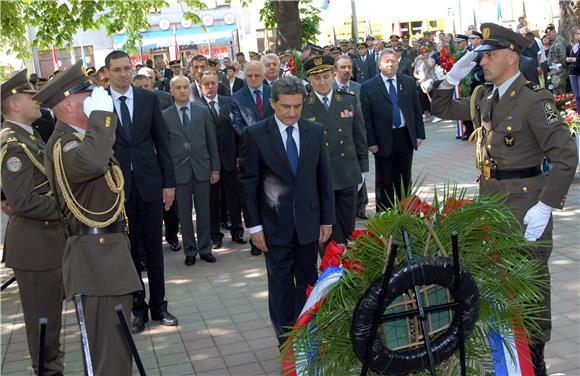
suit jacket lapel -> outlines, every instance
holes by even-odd
[[[286,150],[283,143],[275,118],[271,117],[268,122],[267,131],[269,133],[268,138],[271,142],[272,147],[275,153],[280,159],[282,163],[291,175],[292,171]]]
[[[304,164],[314,159],[309,157],[309,153],[313,148],[309,146],[311,142],[309,135],[309,129],[307,125],[303,122],[299,120],[298,125],[300,137],[299,163],[297,171],[297,177],[300,172]]]
[[[329,124],[333,123],[335,119],[339,117],[340,111],[340,107],[337,101],[337,98],[342,96],[336,91],[334,91],[332,97],[329,98],[330,102],[330,104],[327,116],[327,123]]]
[[[124,127],[121,122],[121,117],[117,110],[116,106],[114,104],[113,110],[114,108],[114,113],[116,114],[118,119],[117,123],[116,132],[117,136],[123,139],[126,143],[130,143],[129,137]],[[134,109],[136,108],[135,91],[134,92],[134,101],[133,105]],[[107,90],[109,94],[110,95],[111,95],[111,91],[109,87]],[[134,122],[132,119],[132,123]]]
[[[183,136],[187,138],[188,140],[191,139],[191,135],[188,135],[184,127],[179,115],[177,106],[174,103],[171,108],[173,109],[170,113],[174,118],[174,123]],[[191,113],[189,110],[190,114],[190,121],[192,121],[192,125],[193,124]]]
[[[376,82],[378,91],[382,93],[385,98],[391,103],[392,102],[389,94],[386,88],[386,86],[382,79],[382,77],[379,73],[376,77]]]
[[[251,93],[250,88],[246,85],[243,93],[244,96],[247,104],[249,108],[251,108],[255,116],[256,117],[254,118],[259,120],[259,114],[257,109],[256,104],[253,98],[253,94]]]

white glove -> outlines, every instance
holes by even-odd
[[[93,89],[91,96],[86,97],[83,103],[83,109],[87,117],[90,117],[90,114],[94,111],[105,111],[112,112],[114,111],[114,107],[112,98],[106,90],[101,87],[97,87]]]
[[[451,70],[447,73],[446,77],[446,81],[450,84],[454,86],[459,84],[462,79],[467,76],[476,65],[477,64],[473,61],[477,56],[477,52],[473,51],[469,51],[458,60],[453,66]]]
[[[527,240],[531,241],[535,241],[540,238],[544,231],[549,221],[552,211],[552,207],[545,204],[538,200],[538,203],[529,209],[524,217],[523,222],[524,225],[527,225],[526,230],[524,235]]]

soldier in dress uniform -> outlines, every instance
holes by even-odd
[[[94,86],[85,74],[80,61],[60,74],[35,95],[34,99],[47,105],[54,111],[58,121],[54,131],[47,145],[45,163],[48,180],[63,213],[70,233],[65,246],[63,261],[64,293],[67,300],[81,295],[90,352],[95,375],[131,375],[132,359],[130,349],[121,329],[114,306],[122,303],[126,319],[130,317],[134,292],[142,289],[131,257],[124,204],[123,175],[116,161],[112,158],[117,122],[112,100],[104,89]]]
[[[50,191],[43,162],[44,158],[45,144],[40,135],[32,126],[33,122],[41,117],[40,106],[32,97],[36,92],[27,80],[25,69],[15,74],[1,85],[1,108],[4,120],[0,137],[2,147],[0,154],[2,189],[11,210],[6,228],[5,246],[6,266],[14,269],[14,273],[18,284],[20,297],[26,328],[28,347],[35,373],[38,372],[39,319],[43,317],[48,319],[46,336],[43,375],[62,375],[63,367],[63,353],[60,348],[61,315],[63,290],[62,279],[62,258],[66,237],[61,212],[54,197]]]
[[[552,239],[552,208],[563,208],[569,187],[573,179],[578,161],[578,151],[568,128],[556,109],[550,92],[525,80],[519,71],[519,51],[528,44],[527,40],[511,30],[492,23],[483,23],[481,29],[483,38],[482,45],[474,51],[468,53],[455,64],[439,87],[433,93],[432,111],[437,116],[448,119],[472,120],[476,129],[471,139],[477,138],[477,166],[481,171],[479,182],[481,195],[502,192],[509,194],[505,203],[511,208],[525,226],[525,238],[531,241]],[[530,346],[532,361],[536,375],[547,375],[544,360],[544,345],[550,338],[551,325],[550,314],[550,292],[549,287],[544,291],[543,307],[542,320],[537,323],[541,330],[530,332]],[[481,63],[486,80],[489,84],[478,86],[469,98],[452,99],[453,87],[471,71],[477,53],[482,54]],[[534,253],[542,265],[542,277],[549,283],[548,259],[552,249],[551,245],[534,248]],[[548,177],[542,174],[541,167],[544,156],[551,158],[553,166]]]
[[[333,89],[333,71],[334,58],[327,55],[312,57],[304,63],[304,70],[313,89],[305,98],[302,111],[302,118],[321,123],[324,127],[327,150],[330,158],[334,185],[334,193],[336,213],[336,224],[332,234],[331,239],[344,244],[354,229],[357,204],[358,184],[362,183],[362,173],[369,171],[366,131],[359,100],[353,91],[342,91]]]

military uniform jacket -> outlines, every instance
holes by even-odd
[[[62,165],[71,192],[78,203],[92,212],[103,212],[111,208],[118,196],[110,190],[104,174],[117,162],[113,160],[113,148],[117,119],[115,113],[100,111],[92,111],[84,137],[72,127],[60,121],[56,125],[55,130],[48,143],[45,163],[48,179],[52,188],[58,195],[59,205],[64,213],[69,228],[73,229],[80,223],[71,211],[69,204],[65,202],[60,184],[56,181],[55,168],[55,151],[59,144],[62,150]],[[67,239],[63,261],[63,274],[65,295],[69,300],[76,294],[92,296],[115,296],[128,294],[140,290],[141,285],[131,257],[129,238],[124,232],[98,235],[72,235]],[[111,217],[111,213],[100,215],[83,213],[92,220],[103,221]]]
[[[325,141],[331,164],[334,187],[334,191],[358,185],[362,180],[362,172],[368,172],[369,168],[368,161],[368,150],[364,120],[359,101],[352,91],[348,92],[333,90],[328,112],[317,96],[314,91],[306,96],[302,111],[302,118],[311,121],[321,123],[324,128]]]
[[[493,85],[481,86],[477,91],[470,111],[470,98],[452,99],[453,90],[438,89],[434,90],[432,109],[434,115],[449,119],[473,120],[475,127],[481,124],[480,135],[477,146],[480,157],[480,168],[487,166],[503,170],[527,168],[541,165],[545,154],[551,159],[553,166],[548,176],[540,175],[527,178],[501,180],[480,178],[480,193],[506,192],[509,196],[506,203],[522,218],[530,207],[540,201],[554,208],[563,208],[568,189],[573,179],[578,159],[578,151],[567,126],[559,115],[549,91],[527,82],[520,74],[497,103],[490,117]]]
[[[7,223],[5,243],[6,261],[7,266],[18,270],[35,271],[49,270],[61,267],[65,241],[65,231],[60,210],[50,191],[43,165],[45,144],[38,133],[30,134],[20,126],[5,120],[1,134],[2,152],[3,156],[1,174],[3,192],[12,211]]]

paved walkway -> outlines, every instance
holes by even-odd
[[[148,375],[280,375],[276,343],[268,317],[266,271],[263,257],[251,257],[247,247],[241,247],[233,243],[226,237],[223,248],[215,252],[218,262],[212,265],[199,260],[192,268],[183,265],[184,255],[165,249],[167,298],[170,311],[180,319],[179,327],[165,327],[151,323],[144,333],[134,336]],[[576,178],[569,193],[566,211],[555,211],[554,251],[550,260],[553,308],[553,337],[547,348],[547,360],[550,374],[580,376],[580,230],[580,179]],[[424,177],[424,193],[432,193],[435,186],[440,188],[448,181],[475,192],[474,147],[454,139],[453,127],[450,121],[436,124],[427,124],[427,138],[420,151],[415,154],[414,175]],[[1,370],[3,375],[31,375],[30,362],[27,350],[23,320],[17,292],[17,284],[13,284],[1,294]],[[79,333],[73,306],[68,302],[64,307],[62,344],[65,352],[65,375],[82,375],[82,360],[79,345]],[[374,208],[373,177],[369,181],[370,211]],[[10,271],[3,268],[1,275],[2,282],[8,278]]]

